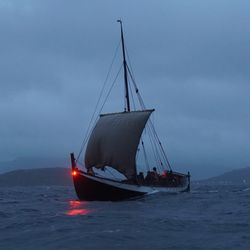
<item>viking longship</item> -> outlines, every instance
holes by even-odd
[[[93,126],[88,129],[79,154],[76,159],[73,152],[70,154],[71,160],[73,181],[76,193],[80,200],[116,201],[134,198],[158,192],[175,193],[190,191],[190,173],[184,174],[173,171],[166,153],[157,133],[153,122],[150,117],[154,109],[147,109],[144,103],[130,66],[127,62],[127,50],[125,46],[122,21],[118,20],[120,26],[121,38],[119,44],[121,48],[123,58],[120,70],[123,69],[125,105],[124,111],[111,113],[101,114],[104,103],[100,109],[96,119],[93,124],[96,109],[91,120]],[[141,153],[144,158],[144,164],[136,163]],[[134,96],[138,97],[139,108],[135,106]],[[150,144],[151,154],[148,155],[147,148]],[[144,136],[149,135],[149,140],[145,142]],[[133,108],[131,108],[131,98],[133,102]],[[85,157],[81,161],[81,155]],[[153,158],[155,163],[151,163]],[[107,96],[110,94],[110,89]]]

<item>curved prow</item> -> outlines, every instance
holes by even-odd
[[[73,177],[77,175],[77,172],[78,170],[76,166],[76,159],[75,161],[74,153],[71,153],[70,156],[71,160],[72,174]]]
[[[76,168],[76,164],[74,154],[75,153],[71,153],[70,155],[71,161],[72,170],[75,170]]]

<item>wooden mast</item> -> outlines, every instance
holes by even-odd
[[[122,46],[123,60],[124,76],[125,90],[125,94],[127,106],[127,110],[124,110],[130,112],[130,102],[129,97],[128,82],[127,71],[127,67],[125,51],[124,39],[123,32],[122,21],[120,20],[118,20],[116,21],[120,23],[121,31],[121,36]]]

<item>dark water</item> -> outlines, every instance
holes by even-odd
[[[246,187],[203,187],[198,186],[190,193],[185,193],[177,195],[156,194],[137,200],[116,203],[108,202],[77,202],[73,188],[63,187],[9,188],[2,188],[0,192],[0,250],[16,249],[20,250],[41,249],[142,249],[250,249],[250,190]]]

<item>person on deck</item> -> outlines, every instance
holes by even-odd
[[[151,184],[152,182],[152,172],[151,171],[147,171],[147,174],[145,180],[146,184]]]
[[[92,167],[91,167],[87,169],[87,174],[92,176],[96,175],[95,174]]]
[[[154,179],[154,181],[159,181],[159,173],[158,175],[156,167],[153,167],[153,171],[151,172]]]
[[[143,184],[144,182],[144,176],[143,171],[142,173],[141,171],[137,177],[138,182],[139,184]]]
[[[147,184],[155,184],[159,182],[159,176],[155,167],[154,166],[153,171],[149,171],[148,170],[147,175],[145,179],[145,180]]]

